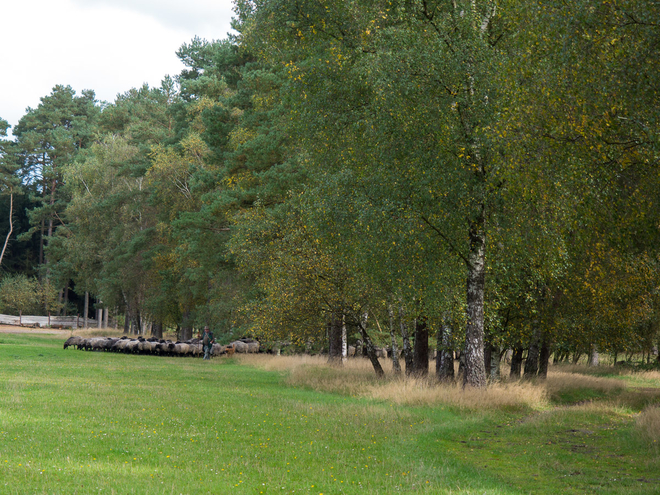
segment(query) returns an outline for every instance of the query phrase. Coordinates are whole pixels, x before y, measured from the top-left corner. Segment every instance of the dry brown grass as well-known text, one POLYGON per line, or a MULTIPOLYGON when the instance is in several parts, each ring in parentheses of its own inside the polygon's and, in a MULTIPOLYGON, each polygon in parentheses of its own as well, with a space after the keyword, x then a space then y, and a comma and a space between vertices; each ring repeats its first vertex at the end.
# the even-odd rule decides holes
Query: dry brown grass
POLYGON ((642 437, 646 440, 657 445, 660 444, 660 406, 656 405, 654 406, 650 406, 643 410, 641 414, 637 417, 636 426, 642 437))
MULTIPOLYGON (((236 356, 241 363, 272 371, 279 371, 286 375, 286 382, 292 386, 304 387, 323 392, 333 392, 385 401, 391 403, 426 406, 447 405, 464 409, 485 409, 526 408, 536 410, 548 409, 551 398, 556 398, 567 392, 576 391, 579 398, 581 389, 599 392, 597 401, 591 406, 592 398, 583 400, 586 404, 577 407, 595 407, 613 410, 626 409, 640 410, 660 400, 660 388, 648 388, 630 387, 630 378, 615 378, 592 375, 585 365, 551 367, 546 380, 507 382, 508 367, 502 366, 502 382, 489 385, 488 389, 464 389, 459 383, 440 384, 433 377, 422 379, 393 375, 390 360, 380 360, 387 375, 381 379, 377 378, 368 359, 358 358, 349 359, 344 366, 329 366, 326 356, 279 356, 258 354, 236 356)), ((648 383, 660 381, 660 372, 653 371, 635 374, 636 379, 648 383)))
POLYGON ((287 383, 292 386, 307 387, 317 391, 334 392, 360 397, 370 398, 400 404, 432 406, 442 404, 466 409, 530 408, 536 409, 547 406, 546 392, 544 387, 525 382, 494 384, 484 390, 472 389, 464 389, 460 384, 442 384, 431 378, 425 379, 394 376, 391 371, 391 363, 387 360, 380 360, 388 376, 379 380, 376 376, 368 359, 349 359, 343 367, 329 366, 326 357, 316 356, 294 356, 242 355, 238 358, 242 363, 268 370, 287 372, 287 383))
POLYGON ((637 375, 641 378, 651 380, 657 380, 659 384, 660 382, 660 371, 647 371, 643 372, 639 372, 637 375))
POLYGON ((400 404, 433 406, 439 404, 445 404, 464 409, 480 409, 525 408, 538 409, 547 406, 546 393, 542 387, 526 382, 493 384, 484 389, 463 388, 459 383, 443 384, 431 379, 419 379, 402 377, 384 383, 370 386, 363 395, 376 399, 381 399, 400 404))
POLYGON ((625 384, 620 380, 613 378, 605 378, 588 375, 579 374, 578 372, 566 372, 563 367, 561 371, 550 369, 545 385, 548 392, 552 394, 562 390, 566 390, 584 388, 588 388, 603 392, 610 393, 625 390, 625 384))

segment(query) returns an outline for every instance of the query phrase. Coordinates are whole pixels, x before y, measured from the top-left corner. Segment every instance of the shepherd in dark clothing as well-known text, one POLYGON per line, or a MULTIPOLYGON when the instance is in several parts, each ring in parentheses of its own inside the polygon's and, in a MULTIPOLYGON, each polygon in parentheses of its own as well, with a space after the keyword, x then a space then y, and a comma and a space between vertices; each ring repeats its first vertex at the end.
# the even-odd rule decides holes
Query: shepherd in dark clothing
POLYGON ((204 359, 209 361, 213 344, 215 342, 214 335, 210 330, 208 326, 204 326, 204 332, 201 338, 204 354, 204 359))

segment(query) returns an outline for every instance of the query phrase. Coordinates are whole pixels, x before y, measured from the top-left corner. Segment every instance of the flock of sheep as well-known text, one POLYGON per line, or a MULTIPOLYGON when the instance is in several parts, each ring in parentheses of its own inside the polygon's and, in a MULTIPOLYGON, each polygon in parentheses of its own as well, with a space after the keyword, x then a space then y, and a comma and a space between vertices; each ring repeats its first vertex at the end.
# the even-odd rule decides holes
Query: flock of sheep
MULTIPOLYGON (((77 336, 71 336, 64 344, 64 349, 74 347, 80 350, 95 351, 106 351, 148 355, 191 357, 204 357, 202 342, 198 339, 193 339, 183 342, 174 342, 167 340, 152 338, 146 339, 142 337, 132 339, 125 336, 120 338, 102 337, 85 338, 77 336)), ((212 356, 229 355, 236 353, 259 353, 259 343, 250 339, 240 339, 227 345, 213 344, 212 356)))

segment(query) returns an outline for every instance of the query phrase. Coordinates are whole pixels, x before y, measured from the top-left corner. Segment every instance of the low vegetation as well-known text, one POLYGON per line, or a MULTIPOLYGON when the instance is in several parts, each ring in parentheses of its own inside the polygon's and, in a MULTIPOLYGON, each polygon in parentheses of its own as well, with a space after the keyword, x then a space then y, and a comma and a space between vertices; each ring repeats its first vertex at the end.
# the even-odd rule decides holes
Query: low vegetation
POLYGON ((546 383, 506 383, 468 394, 452 385, 438 385, 426 380, 375 379, 367 361, 351 359, 344 368, 329 368, 321 357, 259 355, 209 361, 181 358, 158 358, 118 354, 63 351, 61 335, 0 334, 0 462, 3 475, 0 490, 6 494, 65 493, 297 493, 472 493, 503 494, 534 493, 649 493, 660 487, 658 446, 660 386, 638 386, 630 375, 599 377, 553 368, 546 383), (580 390, 577 402, 569 403, 566 390, 580 390), (602 395, 583 400, 581 396, 594 389, 602 395))

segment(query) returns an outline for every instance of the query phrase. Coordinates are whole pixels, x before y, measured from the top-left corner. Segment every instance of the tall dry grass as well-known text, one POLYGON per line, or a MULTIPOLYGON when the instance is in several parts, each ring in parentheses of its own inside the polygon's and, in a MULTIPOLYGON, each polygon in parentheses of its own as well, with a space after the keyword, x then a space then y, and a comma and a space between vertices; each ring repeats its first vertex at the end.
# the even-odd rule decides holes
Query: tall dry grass
POLYGON ((625 384, 620 380, 613 378, 606 378, 581 374, 575 371, 568 372, 561 368, 561 371, 550 369, 545 384, 546 390, 551 394, 573 389, 587 388, 607 393, 611 393, 621 391, 625 388, 625 384))
MULTIPOLYGON (((464 409, 489 409, 522 408, 537 410, 548 409, 551 400, 566 392, 588 390, 600 392, 599 407, 641 410, 648 405, 660 402, 660 372, 654 371, 638 373, 618 378, 599 376, 586 366, 570 365, 551 366, 546 380, 522 381, 508 381, 508 371, 503 365, 501 382, 491 384, 485 389, 464 389, 460 383, 439 383, 431 372, 429 378, 417 378, 394 375, 390 360, 380 360, 387 376, 379 379, 375 374, 369 360, 364 358, 351 358, 342 366, 329 365, 325 356, 309 356, 305 355, 283 356, 257 354, 236 356, 237 360, 248 365, 285 374, 287 383, 292 386, 303 387, 322 392, 330 392, 385 401, 391 403, 424 406, 447 405, 464 409), (640 381, 654 386, 645 388, 634 387, 640 381)), ((588 398, 581 402, 591 402, 588 398)))
POLYGON ((637 417, 636 426, 643 439, 654 444, 660 449, 660 406, 656 405, 654 406, 650 406, 643 410, 641 414, 637 417))
POLYGON ((528 382, 504 383, 493 384, 486 389, 465 389, 459 384, 438 382, 433 378, 417 378, 393 375, 389 359, 380 361, 387 375, 383 378, 377 378, 368 359, 350 359, 341 367, 328 365, 326 357, 311 356, 241 355, 237 357, 240 362, 266 370, 286 372, 288 385, 310 388, 317 391, 333 392, 385 401, 393 403, 421 406, 434 406, 442 404, 465 409, 533 408, 538 409, 547 406, 547 396, 545 388, 528 382))

